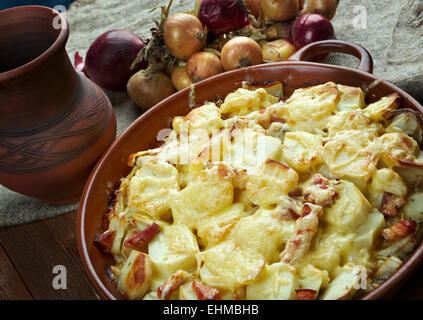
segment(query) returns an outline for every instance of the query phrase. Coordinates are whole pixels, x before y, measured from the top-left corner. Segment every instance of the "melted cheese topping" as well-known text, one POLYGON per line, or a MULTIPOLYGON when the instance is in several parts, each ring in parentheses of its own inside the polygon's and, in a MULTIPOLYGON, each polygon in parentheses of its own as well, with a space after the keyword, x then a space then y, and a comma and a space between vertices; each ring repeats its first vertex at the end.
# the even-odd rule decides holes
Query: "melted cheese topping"
POLYGON ((366 107, 362 89, 331 83, 296 90, 284 103, 264 89, 239 89, 227 96, 220 108, 210 102, 172 121, 173 130, 160 148, 131 154, 128 163, 134 170, 121 182, 116 204, 109 216, 109 229, 114 235, 110 250, 117 262, 111 269, 117 278, 119 289, 130 299, 158 299, 157 290, 164 286, 172 299, 201 299, 207 294, 230 299, 296 299, 304 297, 326 299, 352 298, 355 294, 376 287, 396 269, 415 243, 409 234, 394 244, 380 241, 382 229, 390 227, 402 218, 423 222, 423 195, 398 168, 413 167, 415 177, 423 175, 417 165, 420 150, 416 141, 401 132, 385 131, 390 112, 398 107, 398 97, 392 94, 366 107), (137 248, 127 246, 127 239, 137 234, 145 246, 137 248), (142 234, 154 223, 160 227, 157 235, 142 234), (358 276, 370 283, 366 288, 357 287, 358 276), (176 281, 179 270, 190 273, 183 281, 176 281), (394 203, 405 204, 404 211, 394 203), (198 283, 202 286, 199 294, 198 283))

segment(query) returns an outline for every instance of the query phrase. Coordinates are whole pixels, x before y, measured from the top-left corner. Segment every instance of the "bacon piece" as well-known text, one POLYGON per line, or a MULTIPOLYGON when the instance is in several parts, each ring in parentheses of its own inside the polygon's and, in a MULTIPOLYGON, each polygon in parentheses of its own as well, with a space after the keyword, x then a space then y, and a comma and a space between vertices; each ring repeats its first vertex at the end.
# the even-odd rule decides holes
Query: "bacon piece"
POLYGON ((299 216, 297 214, 293 209, 289 208, 288 208, 286 212, 282 215, 279 217, 283 220, 288 221, 293 220, 297 220, 299 216))
POLYGON ((298 199, 302 197, 302 189, 298 186, 293 187, 288 193, 288 196, 295 199, 298 199))
POLYGON ((296 295, 298 300, 315 300, 316 295, 316 291, 311 289, 298 289, 294 291, 296 291, 296 295))
POLYGON ((276 165, 277 166, 282 167, 282 168, 287 170, 291 169, 290 167, 278 161, 272 159, 268 159, 266 162, 266 164, 276 165))
POLYGON ((398 208, 399 208, 406 203, 406 199, 403 197, 398 196, 387 192, 386 191, 383 195, 380 211, 385 215, 383 216, 397 216, 399 212, 398 213, 398 208))
POLYGON ((281 254, 281 258, 282 262, 288 263, 292 263, 297 261, 305 255, 309 249, 311 244, 311 241, 315 233, 317 232, 319 223, 319 218, 323 213, 323 208, 309 203, 305 203, 303 207, 302 212, 302 216, 296 222, 296 226, 294 232, 288 240, 284 250, 281 254))
POLYGON ((179 270, 172 275, 159 287, 157 291, 157 295, 159 299, 168 300, 175 291, 179 289, 181 285, 191 280, 192 276, 188 272, 181 270, 179 270))
POLYGON ((423 163, 416 161, 414 161, 410 159, 400 159, 398 160, 399 164, 400 164, 406 167, 423 168, 423 163))
POLYGON ((110 211, 103 214, 101 222, 101 226, 104 230, 108 229, 113 212, 111 209, 110 211))
POLYGON ((415 233, 417 224, 413 219, 408 219, 406 220, 401 220, 396 223, 396 224, 389 228, 387 228, 382 231, 382 235, 385 239, 385 240, 389 242, 393 242, 404 238, 411 234, 415 233))
POLYGON ((331 181, 323 176, 319 174, 315 174, 312 178, 310 185, 306 186, 304 189, 304 199, 307 201, 317 205, 324 206, 330 206, 336 199, 338 195, 335 189, 331 185, 331 181))
POLYGON ((112 230, 108 230, 102 234, 96 234, 94 241, 98 247, 99 246, 103 251, 109 252, 112 247, 116 232, 112 230))
POLYGON ((217 289, 206 285, 200 281, 196 280, 194 280, 192 284, 192 287, 196 294, 198 299, 201 300, 218 300, 221 298, 221 294, 220 290, 217 289))
POLYGON ((305 217, 311 213, 312 211, 312 210, 310 206, 305 204, 302 209, 301 217, 305 217))
POLYGON ((302 202, 299 201, 301 200, 294 199, 289 196, 285 196, 283 195, 279 198, 276 210, 278 213, 278 215, 281 220, 297 220, 302 214, 302 202))
POLYGON ((152 224, 145 229, 126 239, 124 243, 124 246, 137 250, 141 250, 145 248, 149 243, 159 232, 159 226, 155 223, 152 224))
POLYGON ((286 123, 287 121, 288 120, 281 118, 277 117, 272 114, 270 117, 270 124, 275 123, 273 122, 286 123))

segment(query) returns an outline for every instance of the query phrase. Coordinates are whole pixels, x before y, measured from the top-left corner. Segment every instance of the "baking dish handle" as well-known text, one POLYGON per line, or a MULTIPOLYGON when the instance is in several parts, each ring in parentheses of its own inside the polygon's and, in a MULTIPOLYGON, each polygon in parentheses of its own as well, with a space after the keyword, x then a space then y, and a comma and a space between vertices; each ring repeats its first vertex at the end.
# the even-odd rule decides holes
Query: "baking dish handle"
POLYGON ((292 61, 306 61, 318 55, 328 53, 343 53, 352 55, 356 57, 361 60, 357 68, 368 73, 373 73, 373 60, 370 54, 367 50, 360 46, 356 44, 349 42, 338 40, 325 40, 323 41, 315 42, 308 45, 302 48, 294 54, 287 60, 292 61))

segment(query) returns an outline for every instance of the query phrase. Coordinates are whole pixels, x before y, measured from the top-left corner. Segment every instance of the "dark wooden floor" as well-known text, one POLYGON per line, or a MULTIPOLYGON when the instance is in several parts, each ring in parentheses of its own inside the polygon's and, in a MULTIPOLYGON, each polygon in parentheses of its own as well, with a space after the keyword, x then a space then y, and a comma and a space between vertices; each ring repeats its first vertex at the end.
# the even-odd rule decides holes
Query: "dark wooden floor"
POLYGON ((99 295, 91 284, 81 263, 77 247, 75 231, 76 213, 73 212, 54 218, 14 227, 0 228, 0 299, 99 299, 99 295), (67 273, 67 290, 54 290, 52 283, 53 279, 57 274, 52 274, 53 268, 56 264, 65 266, 67 273))
MULTIPOLYGON (((74 212, 50 219, 15 227, 0 228, 0 299, 99 299, 99 295, 92 286, 81 263, 77 248, 75 231, 76 213, 74 212), (52 282, 56 274, 51 273, 55 265, 62 265, 66 267, 67 273, 67 290, 57 290, 53 288, 52 282)), ((423 299, 423 266, 419 270, 400 292, 394 297, 397 299, 423 299)))

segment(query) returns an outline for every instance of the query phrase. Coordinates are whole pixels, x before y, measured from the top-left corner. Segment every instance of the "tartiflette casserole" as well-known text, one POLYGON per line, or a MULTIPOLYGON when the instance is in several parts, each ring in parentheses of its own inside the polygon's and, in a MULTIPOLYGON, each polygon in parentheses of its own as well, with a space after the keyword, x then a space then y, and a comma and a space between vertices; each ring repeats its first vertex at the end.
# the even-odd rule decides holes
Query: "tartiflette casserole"
POLYGON ((262 89, 245 84, 222 101, 211 102, 194 109, 187 116, 174 118, 164 142, 160 147, 131 155, 128 164, 133 168, 130 174, 119 183, 114 204, 107 216, 108 229, 96 238, 96 243, 114 256, 115 263, 109 271, 123 295, 130 299, 342 299, 357 297, 377 287, 397 270, 413 249, 420 235, 420 224, 423 220, 423 164, 421 119, 413 110, 399 109, 399 96, 394 93, 366 106, 363 89, 331 83, 299 89, 286 99, 280 97, 282 83, 276 82, 262 89))

